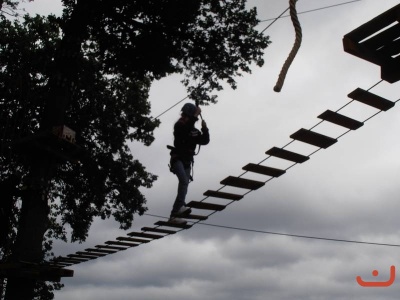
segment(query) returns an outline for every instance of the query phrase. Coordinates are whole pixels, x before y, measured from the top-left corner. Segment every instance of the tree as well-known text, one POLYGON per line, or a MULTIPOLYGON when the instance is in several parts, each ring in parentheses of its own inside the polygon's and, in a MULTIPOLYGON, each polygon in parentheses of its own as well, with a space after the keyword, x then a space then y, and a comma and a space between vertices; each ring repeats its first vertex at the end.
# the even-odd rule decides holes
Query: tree
POLYGON ((35 0, 0 0, 0 10, 1 14, 6 15, 13 16, 15 17, 19 15, 19 13, 17 10, 18 5, 21 1, 22 2, 28 1, 31 2, 35 0))
MULTIPOLYGON (((258 23, 255 9, 246 10, 244 0, 208 0, 198 1, 176 0, 63 0, 64 8, 62 17, 25 17, 24 21, 10 21, 2 17, 0 32, 0 100, 1 122, 0 174, 2 182, 12 175, 19 178, 18 189, 26 192, 12 197, 23 200, 14 222, 19 224, 8 235, 16 234, 15 244, 6 257, 12 261, 22 260, 39 263, 44 259, 44 237, 66 239, 64 227, 68 224, 72 229, 72 241, 84 241, 94 217, 108 218, 113 216, 124 230, 132 225, 134 214, 144 214, 146 200, 139 188, 152 186, 156 176, 147 172, 144 166, 133 156, 127 144, 130 140, 138 140, 149 146, 153 140, 153 130, 159 125, 159 121, 150 117, 149 89, 153 81, 174 73, 183 73, 185 85, 192 99, 204 104, 217 102, 213 91, 222 89, 223 80, 235 88, 235 77, 250 71, 251 62, 261 66, 263 50, 270 42, 254 29, 258 23), (40 146, 53 130, 64 124, 76 131, 76 143, 81 149, 78 163, 76 157, 60 163, 60 156, 71 156, 70 151, 44 151, 40 146), (191 83, 199 80, 202 85, 196 86, 191 83)), ((36 279, 24 279, 24 292, 19 288, 21 282, 10 277, 7 288, 8 299, 32 299, 36 279)))

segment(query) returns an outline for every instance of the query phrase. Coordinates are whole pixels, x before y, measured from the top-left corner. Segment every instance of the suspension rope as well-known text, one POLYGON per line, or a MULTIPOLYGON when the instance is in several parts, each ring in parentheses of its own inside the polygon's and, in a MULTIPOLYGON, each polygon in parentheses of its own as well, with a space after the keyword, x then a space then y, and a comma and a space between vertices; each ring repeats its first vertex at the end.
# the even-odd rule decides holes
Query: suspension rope
MULTIPOLYGON (((198 224, 238 230, 256 232, 267 234, 273 234, 282 236, 286 236, 298 238, 304 238, 318 240, 352 243, 358 244, 400 247, 400 245, 387 243, 381 243, 365 241, 359 241, 355 240, 313 236, 311 235, 303 235, 287 233, 283 233, 268 231, 255 230, 235 227, 229 226, 217 225, 205 223, 200 219, 199 220, 192 222, 191 226, 198 224)), ((70 256, 56 258, 51 264, 61 264, 58 266, 63 267, 63 265, 71 265, 99 257, 95 254, 91 255, 91 249, 87 249, 88 257, 84 257, 85 252, 81 259, 71 259, 70 256)), ((121 244, 124 247, 113 247, 108 245, 108 242, 103 246, 95 246, 101 248, 105 248, 112 247, 109 249, 117 249, 113 253, 122 250, 128 249, 128 248, 140 245, 140 244, 121 243, 118 238, 117 241, 109 244, 115 243, 117 245, 121 244)), ((166 217, 145 213, 144 215, 155 217, 169 219, 166 217)), ((379 114, 381 110, 366 119, 363 123, 379 114)), ((232 200, 224 206, 227 207, 237 201, 232 200)), ((369 90, 381 83, 383 81, 379 81, 368 89, 369 90)), ((172 232, 175 233, 185 230, 187 228, 182 228, 172 232)), ((352 130, 349 130, 337 138, 337 139, 349 133, 352 130)), ((299 163, 295 163, 284 170, 286 171, 299 163)), ((282 149, 293 143, 294 139, 285 145, 282 149)), ((268 156, 259 163, 260 164, 270 158, 272 156, 268 156)), ((320 148, 310 154, 309 156, 311 156, 322 149, 320 148)), ((206 216, 208 218, 218 211, 214 211, 206 216)), ((253 191, 251 190, 242 195, 242 198, 253 191)), ((156 229, 163 226, 162 224, 156 224, 155 230, 156 229)), ((276 177, 272 177, 264 182, 265 184, 276 177)), ((228 185, 224 185, 217 190, 219 191, 223 189, 228 185)), ((211 196, 207 196, 199 202, 202 202, 211 196)), ((338 109, 340 110, 347 106, 347 104, 338 109)), ((245 175, 248 171, 247 171, 242 174, 238 177, 245 175)), ((314 128, 323 122, 320 122, 312 128, 314 128)), ((77 252, 78 257, 83 252, 77 252)), ((165 232, 165 236, 170 234, 169 232, 165 232)), ((395 103, 400 101, 399 99, 394 102, 395 103)), ((353 102, 354 100, 349 101, 353 102)), ((96 250, 93 251, 96 253, 96 250)))
POLYGON ((284 83, 285 78, 289 68, 297 53, 301 45, 302 37, 302 32, 299 20, 298 20, 296 8, 295 4, 296 4, 297 0, 291 0, 289 1, 290 7, 290 14, 295 31, 296 35, 295 42, 289 55, 283 66, 279 75, 278 80, 274 88, 275 93, 276 92, 280 92, 284 83))
MULTIPOLYGON (((292 234, 288 233, 276 232, 261 230, 230 226, 226 225, 221 225, 202 222, 197 223, 201 225, 220 228, 248 232, 264 234, 282 236, 292 237, 296 238, 307 239, 319 240, 337 242, 348 243, 359 244, 370 245, 381 246, 396 247, 400 247, 400 244, 381 243, 375 242, 364 241, 345 239, 333 238, 314 236, 306 235, 292 234)), ((168 217, 146 213, 145 215, 148 216, 158 218, 168 219, 168 217)))
MULTIPOLYGON (((297 12, 297 15, 304 14, 317 11, 323 10, 340 6, 345 5, 356 2, 361 1, 363 0, 353 0, 351 1, 336 4, 334 5, 326 6, 314 9, 312 9, 300 12, 297 12)), ((276 20, 276 18, 268 18, 270 19, 261 20, 260 23, 262 22, 266 22, 274 20, 276 20)), ((290 17, 290 15, 283 15, 278 18, 283 18, 290 17)))
MULTIPOLYGON (((382 112, 383 111, 379 111, 362 121, 364 123, 382 112)), ((337 110, 336 112, 340 111, 346 107, 351 103, 355 101, 352 98, 349 102, 337 110)), ((309 130, 313 129, 317 127, 327 121, 323 120, 312 126, 309 130)), ((366 90, 368 91, 372 89, 384 81, 380 80, 369 88, 366 90)), ((284 149, 296 141, 293 139, 280 149, 284 149)), ((297 165, 299 163, 294 163, 287 168, 283 171, 287 171, 297 165)), ((266 157, 257 164, 259 165, 271 158, 271 156, 266 157)), ((338 139, 349 133, 352 130, 348 130, 335 139, 338 139)), ((319 148, 314 151, 308 155, 309 157, 313 155, 321 150, 321 148, 319 148)), ((264 185, 276 178, 272 177, 264 181, 264 185)), ((245 171, 237 177, 241 178, 250 171, 245 171)), ((226 208, 237 201, 233 200, 226 204, 226 208)), ((206 216, 209 217, 217 213, 219 211, 213 211, 206 216)), ((226 185, 222 185, 217 191, 220 191, 227 187, 226 185)), ((200 220, 193 222, 193 224, 200 224, 204 223, 200 220)), ((210 197, 206 196, 198 202, 203 202, 210 197)), ((245 196, 251 193, 252 189, 240 196, 245 196)), ((399 99, 393 102, 398 103, 400 99, 399 99)), ((145 213, 144 215, 150 215, 145 213)))

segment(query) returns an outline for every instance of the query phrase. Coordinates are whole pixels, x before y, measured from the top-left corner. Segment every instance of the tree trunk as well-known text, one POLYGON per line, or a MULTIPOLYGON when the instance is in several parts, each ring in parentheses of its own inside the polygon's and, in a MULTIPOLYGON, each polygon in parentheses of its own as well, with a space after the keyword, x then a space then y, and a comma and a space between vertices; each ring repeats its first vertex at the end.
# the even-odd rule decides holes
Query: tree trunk
MULTIPOLYGON (((74 83, 79 67, 77 58, 81 55, 81 45, 86 35, 87 26, 90 21, 90 6, 96 2, 92 0, 79 0, 72 14, 65 27, 63 38, 55 60, 55 73, 49 81, 49 92, 41 125, 41 130, 50 130, 54 126, 63 125, 68 103, 71 99, 74 83)), ((32 158, 32 165, 30 175, 32 192, 27 193, 23 198, 16 242, 12 256, 14 261, 21 261, 39 263, 43 260, 43 246, 44 235, 47 229, 49 209, 47 194, 52 176, 56 167, 55 160, 48 154, 44 153, 32 158)), ((31 278, 16 277, 8 279, 5 300, 29 300, 33 299, 36 280, 31 278)))
MULTIPOLYGON (((43 238, 48 226, 48 214, 49 210, 47 193, 52 172, 53 165, 52 161, 43 157, 38 157, 32 165, 31 169, 30 178, 31 179, 28 183, 28 191, 22 197, 22 205, 17 238, 13 250, 11 258, 12 262, 21 262, 40 263, 43 259, 43 238)), ((36 281, 32 278, 14 277, 8 278, 5 299, 29 300, 33 299, 33 294, 36 281)))

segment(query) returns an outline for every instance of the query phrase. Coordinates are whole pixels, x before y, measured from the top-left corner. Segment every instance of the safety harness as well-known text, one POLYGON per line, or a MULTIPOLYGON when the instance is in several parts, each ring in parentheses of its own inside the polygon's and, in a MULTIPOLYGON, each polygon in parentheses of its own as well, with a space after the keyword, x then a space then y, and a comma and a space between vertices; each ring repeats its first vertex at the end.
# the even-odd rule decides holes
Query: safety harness
MULTIPOLYGON (((189 177, 190 182, 194 181, 194 160, 192 160, 191 163, 191 175, 189 177)), ((172 154, 173 151, 176 151, 176 148, 174 146, 168 145, 167 144, 167 149, 171 150, 170 154, 172 154)), ((171 164, 168 164, 169 170, 174 174, 176 174, 171 164)), ((197 153, 194 153, 194 156, 198 155, 200 151, 201 145, 197 145, 199 146, 197 153)))

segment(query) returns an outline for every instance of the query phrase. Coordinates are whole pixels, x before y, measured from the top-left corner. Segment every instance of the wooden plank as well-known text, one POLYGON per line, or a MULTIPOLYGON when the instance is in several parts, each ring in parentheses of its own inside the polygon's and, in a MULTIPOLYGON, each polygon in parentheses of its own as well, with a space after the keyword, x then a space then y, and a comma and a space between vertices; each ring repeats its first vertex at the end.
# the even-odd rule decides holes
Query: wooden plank
POLYGON ((279 169, 266 166, 259 165, 257 164, 250 163, 243 167, 243 170, 269 176, 275 177, 279 177, 287 172, 284 170, 279 169))
POLYGON ((110 245, 125 246, 130 247, 134 247, 139 245, 137 244, 129 243, 125 242, 115 241, 109 241, 105 242, 105 244, 110 245))
POLYGON ((130 232, 132 233, 128 233, 127 235, 132 237, 133 236, 146 238, 153 239, 159 239, 165 236, 161 235, 150 234, 141 232, 130 232))
POLYGON ((399 37, 400 33, 400 23, 397 24, 378 34, 362 42, 361 44, 366 47, 373 50, 377 50, 381 48, 386 46, 397 39, 399 37))
POLYGON ((46 265, 50 267, 59 267, 61 265, 69 265, 72 263, 64 263, 57 261, 53 259, 54 260, 48 261, 46 261, 41 264, 46 265))
POLYGON ((60 282, 62 277, 73 277, 74 271, 72 270, 52 266, 45 264, 37 264, 22 262, 18 262, 16 263, 4 263, 0 264, 0 277, 4 277, 9 278, 9 277, 28 278, 43 281, 53 281, 60 282))
POLYGON ((66 263, 68 262, 52 261, 46 263, 50 266, 58 267, 62 267, 61 268, 73 265, 73 263, 71 262, 66 263))
POLYGON ((102 253, 96 253, 84 251, 77 251, 76 254, 89 256, 96 257, 102 257, 107 255, 108 254, 102 253))
POLYGON ((203 195, 210 197, 220 198, 225 199, 237 201, 242 199, 244 197, 241 195, 236 194, 221 192, 217 191, 207 190, 203 195))
POLYGON ((83 260, 70 258, 66 257, 60 257, 55 260, 57 261, 71 263, 75 264, 87 261, 88 260, 83 260))
POLYGON ((388 44, 381 48, 376 51, 377 55, 380 55, 385 57, 389 56, 390 57, 397 55, 400 53, 400 39, 394 41, 389 44, 388 44))
POLYGON ((57 257, 56 263, 64 264, 68 264, 69 266, 81 263, 83 261, 70 259, 64 258, 60 258, 62 257, 58 258, 57 257))
POLYGON ((49 265, 51 266, 65 268, 63 267, 68 267, 75 264, 76 263, 70 262, 66 262, 56 261, 52 261, 49 265))
POLYGON ((352 130, 355 130, 359 128, 365 124, 363 123, 353 119, 333 111, 329 110, 326 111, 317 117, 340 126, 345 127, 352 130))
POLYGON ((95 259, 99 258, 96 256, 82 255, 74 254, 70 254, 66 256, 72 258, 84 259, 89 260, 95 259))
POLYGON ((164 229, 148 227, 143 227, 141 230, 145 231, 161 233, 168 234, 175 234, 176 232, 176 231, 164 229))
POLYGON ((310 159, 308 158, 310 157, 293 152, 283 149, 275 147, 274 147, 265 152, 267 153, 266 154, 283 159, 298 163, 302 163, 310 159))
POLYGON ((364 90, 360 88, 357 88, 349 94, 348 95, 349 98, 353 99, 368 105, 374 107, 383 111, 386 111, 391 108, 395 105, 395 103, 372 93, 364 90))
POLYGON ((296 132, 290 136, 292 138, 296 140, 316 146, 325 149, 337 142, 337 140, 333 138, 305 129, 301 129, 296 132))
POLYGON ((87 258, 69 257, 71 256, 69 255, 68 255, 65 257, 57 258, 58 260, 67 261, 67 260, 76 261, 84 262, 88 260, 87 258), (64 259, 66 260, 61 260, 64 259))
POLYGON ((129 248, 123 247, 114 246, 106 245, 97 245, 94 247, 102 249, 109 249, 118 250, 122 251, 127 249, 129 248))
POLYGON ((148 243, 149 241, 150 240, 140 239, 128 237, 117 237, 117 240, 120 241, 127 241, 135 243, 148 243))
POLYGON ((390 9, 374 18, 345 35, 355 41, 361 41, 388 26, 394 22, 399 20, 400 4, 390 9))
POLYGON ((183 217, 181 218, 187 219, 191 219, 204 221, 208 219, 208 216, 200 215, 191 214, 183 217))
POLYGON ((215 204, 211 203, 195 201, 191 201, 191 202, 187 204, 187 206, 192 208, 206 210, 222 211, 227 206, 223 205, 215 204))
POLYGON ((175 228, 188 229, 192 227, 192 225, 186 224, 178 224, 171 222, 161 221, 159 221, 155 223, 155 225, 160 226, 173 227, 175 228))
MULTIPOLYGON (((88 248, 84 250, 90 252, 102 253, 107 254, 111 254, 119 252, 116 250, 108 250, 100 249, 88 248)), ((94 254, 96 253, 92 253, 94 254)))
POLYGON ((343 43, 344 51, 374 64, 381 65, 387 63, 387 59, 385 59, 381 57, 376 55, 375 52, 370 49, 369 49, 362 44, 359 44, 345 36, 343 39, 343 43))
POLYGON ((263 182, 252 180, 237 177, 229 176, 228 177, 221 181, 220 183, 223 185, 231 186, 241 188, 252 190, 256 190, 265 185, 265 183, 263 182))

